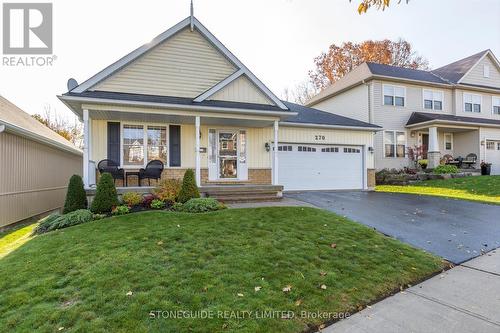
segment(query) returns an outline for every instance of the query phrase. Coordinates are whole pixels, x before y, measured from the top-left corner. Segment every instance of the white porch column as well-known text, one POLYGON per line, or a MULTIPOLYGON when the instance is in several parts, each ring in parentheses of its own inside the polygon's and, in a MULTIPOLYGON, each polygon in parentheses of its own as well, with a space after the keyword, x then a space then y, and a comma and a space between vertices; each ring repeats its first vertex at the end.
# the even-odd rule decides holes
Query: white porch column
POLYGON ((84 187, 87 188, 89 187, 89 156, 90 136, 89 113, 88 109, 84 109, 83 112, 83 179, 84 187))
POLYGON ((274 147, 274 152, 273 159, 274 157, 273 170, 273 175, 272 179, 273 181, 273 185, 278 185, 278 135, 279 127, 277 119, 274 123, 274 142, 273 149, 274 147))
POLYGON ((200 148, 200 117, 196 115, 195 120, 195 139, 196 137, 195 143, 196 141, 195 148, 195 167, 196 183, 198 187, 201 186, 201 169, 200 148))
POLYGON ((434 168, 440 165, 440 153, 439 149, 438 136, 437 128, 438 127, 434 126, 433 127, 429 127, 429 137, 428 158, 428 167, 430 168, 434 168))

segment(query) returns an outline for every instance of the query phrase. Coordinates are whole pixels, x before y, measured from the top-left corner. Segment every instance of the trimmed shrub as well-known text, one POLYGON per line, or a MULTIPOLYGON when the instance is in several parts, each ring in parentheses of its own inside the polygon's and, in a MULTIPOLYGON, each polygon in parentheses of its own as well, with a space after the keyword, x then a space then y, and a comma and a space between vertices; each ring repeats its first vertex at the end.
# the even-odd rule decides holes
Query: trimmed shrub
POLYGON ((119 206, 115 206, 117 207, 113 208, 112 213, 114 215, 124 215, 130 213, 130 209, 129 206, 125 205, 121 205, 119 206))
POLYGON ((428 160, 426 159, 422 159, 418 161, 418 163, 422 169, 426 169, 428 165, 428 160))
POLYGON ((154 191, 155 196, 159 199, 166 203, 171 205, 176 202, 179 195, 181 188, 181 184, 180 180, 174 179, 166 179, 161 181, 159 185, 154 191))
POLYGON ((87 209, 87 199, 82 178, 78 175, 74 175, 70 178, 63 211, 64 214, 81 209, 87 209))
POLYGON ((145 194, 142 199, 142 203, 141 203, 143 207, 147 208, 151 208, 151 205, 152 201, 156 199, 155 195, 151 194, 145 194))
POLYGON ((93 214, 93 219, 94 221, 103 219, 107 217, 107 215, 105 214, 93 214))
POLYGON ((176 211, 181 212, 183 209, 183 204, 178 202, 176 203, 170 208, 174 211, 176 211))
POLYGON ((110 173, 103 173, 101 177, 97 186, 96 194, 93 201, 91 205, 91 210, 93 213, 100 214, 110 213, 113 207, 119 204, 116 190, 113 179, 110 173))
POLYGON ((185 212, 194 213, 200 213, 221 210, 227 208, 223 204, 212 198, 195 198, 191 199, 182 205, 181 211, 185 212))
POLYGON ((129 206, 137 206, 137 205, 141 204, 142 200, 143 200, 141 195, 135 192, 125 192, 122 197, 122 201, 129 206))
POLYGON ((77 210, 64 215, 59 216, 55 219, 51 219, 51 222, 46 225, 44 222, 45 227, 37 233, 42 233, 64 228, 92 221, 93 219, 93 215, 90 211, 85 209, 80 209, 82 210, 77 210))
POLYGON ((162 209, 166 207, 165 202, 162 201, 158 199, 153 199, 150 206, 153 209, 162 209))
POLYGON ((195 177, 194 173, 192 169, 188 169, 185 173, 183 179, 181 188, 178 196, 178 200, 177 201, 181 203, 184 203, 191 199, 195 198, 199 198, 200 196, 197 185, 196 184, 195 177))
POLYGON ((434 169, 433 172, 433 173, 438 174, 453 174, 458 173, 458 169, 457 166, 453 165, 440 165, 434 169))
POLYGON ((34 229, 33 234, 41 234, 47 232, 50 226, 58 219, 62 216, 60 213, 54 213, 52 214, 39 220, 39 225, 34 229))

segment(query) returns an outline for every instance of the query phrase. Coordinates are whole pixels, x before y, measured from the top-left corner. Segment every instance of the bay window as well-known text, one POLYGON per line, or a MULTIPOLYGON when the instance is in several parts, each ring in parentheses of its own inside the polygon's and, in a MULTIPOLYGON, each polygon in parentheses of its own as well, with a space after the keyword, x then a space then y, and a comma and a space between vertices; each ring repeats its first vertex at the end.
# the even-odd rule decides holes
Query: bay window
POLYGON ((492 113, 498 115, 500 115, 500 97, 497 97, 493 96, 492 99, 492 113))
POLYGON ((405 99, 406 91, 405 87, 401 86, 387 85, 383 85, 383 105, 399 106, 404 107, 405 105, 405 99))
POLYGON ((132 167, 142 167, 152 160, 159 160, 166 164, 167 160, 167 130, 166 126, 141 125, 131 124, 124 124, 122 132, 122 165, 132 167))
POLYGON ((384 131, 384 145, 385 157, 396 157, 400 158, 405 157, 406 145, 406 136, 405 132, 395 131, 384 131))
POLYGON ((463 97, 464 101, 464 111, 467 112, 473 112, 480 113, 481 111, 481 106, 482 96, 480 95, 474 94, 464 93, 463 97))
POLYGON ((443 106, 443 92, 439 91, 430 90, 424 89, 423 92, 423 103, 424 109, 437 110, 442 110, 443 106))

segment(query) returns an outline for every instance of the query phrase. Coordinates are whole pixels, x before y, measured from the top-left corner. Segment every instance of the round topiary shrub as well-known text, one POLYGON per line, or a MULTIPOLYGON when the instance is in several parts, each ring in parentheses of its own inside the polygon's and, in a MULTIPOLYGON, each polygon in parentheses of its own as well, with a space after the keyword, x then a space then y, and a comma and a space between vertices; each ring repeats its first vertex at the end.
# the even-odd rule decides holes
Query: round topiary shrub
POLYGON ((91 211, 96 214, 105 214, 111 212, 113 207, 119 204, 116 190, 113 179, 110 173, 103 173, 101 177, 97 186, 96 194, 93 201, 91 205, 91 211))
POLYGON ((185 173, 183 179, 181 188, 178 196, 177 201, 181 203, 184 203, 191 199, 195 198, 199 198, 200 196, 197 185, 196 184, 195 177, 194 173, 192 169, 188 169, 185 173))
POLYGON ((70 179, 68 187, 64 206, 63 211, 64 214, 81 209, 86 209, 88 204, 83 182, 82 178, 78 175, 73 175, 70 179))

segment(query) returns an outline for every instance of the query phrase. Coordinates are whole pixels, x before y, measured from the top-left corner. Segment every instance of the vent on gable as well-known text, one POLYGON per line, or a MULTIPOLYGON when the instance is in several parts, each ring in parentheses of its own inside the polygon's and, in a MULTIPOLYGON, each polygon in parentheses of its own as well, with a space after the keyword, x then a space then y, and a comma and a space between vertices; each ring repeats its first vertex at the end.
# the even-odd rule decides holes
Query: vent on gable
POLYGON ((490 76, 489 69, 489 65, 486 65, 486 63, 483 67, 483 75, 485 78, 489 78, 490 76))

